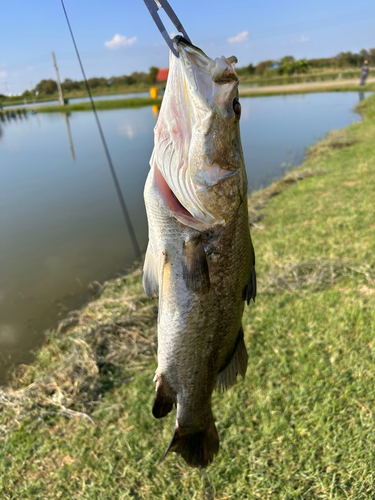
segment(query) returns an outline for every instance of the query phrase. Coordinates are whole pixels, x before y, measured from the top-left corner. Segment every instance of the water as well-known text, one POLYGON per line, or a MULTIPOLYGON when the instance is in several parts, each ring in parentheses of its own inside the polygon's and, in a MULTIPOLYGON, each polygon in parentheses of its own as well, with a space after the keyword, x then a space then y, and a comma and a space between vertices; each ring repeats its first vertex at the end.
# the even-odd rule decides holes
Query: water
MULTIPOLYGON (((53 327, 68 309, 79 307, 87 297, 87 285, 94 280, 101 282, 117 275, 134 261, 134 254, 92 114, 88 112, 76 112, 67 117, 58 113, 20 117, 0 122, 0 381, 4 380, 5 370, 13 363, 28 362, 33 358, 30 352, 41 344, 44 330, 53 327), (72 140, 69 145, 69 130, 72 140)), ((340 128, 360 119, 352 110, 359 98, 355 92, 250 98, 242 99, 241 135, 251 190, 266 185, 283 173, 289 164, 300 164, 306 147, 333 128, 340 128)), ((140 248, 144 251, 147 243, 147 225, 142 192, 149 167, 148 163, 153 145, 153 130, 156 120, 151 107, 103 111, 99 114, 140 248)))

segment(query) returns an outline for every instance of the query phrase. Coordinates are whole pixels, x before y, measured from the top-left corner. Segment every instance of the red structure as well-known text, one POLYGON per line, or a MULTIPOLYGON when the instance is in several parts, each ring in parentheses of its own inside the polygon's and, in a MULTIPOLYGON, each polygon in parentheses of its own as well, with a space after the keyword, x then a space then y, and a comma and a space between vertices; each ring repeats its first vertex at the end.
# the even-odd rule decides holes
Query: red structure
POLYGON ((169 70, 169 68, 160 68, 158 71, 156 78, 156 81, 159 82, 163 82, 167 81, 169 70))

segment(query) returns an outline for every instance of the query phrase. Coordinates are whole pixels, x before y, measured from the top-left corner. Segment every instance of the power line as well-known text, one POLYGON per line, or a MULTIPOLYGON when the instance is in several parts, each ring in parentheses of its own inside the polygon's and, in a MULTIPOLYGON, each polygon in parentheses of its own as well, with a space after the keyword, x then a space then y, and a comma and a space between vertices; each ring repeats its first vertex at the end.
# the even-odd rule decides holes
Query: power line
POLYGON ((79 63, 84 80, 86 88, 97 124, 107 160, 115 186, 117 194, 124 217, 133 246, 137 258, 141 258, 141 253, 129 215, 121 189, 113 164, 101 125, 90 89, 81 60, 67 13, 63 0, 60 1, 63 9, 70 33, 75 50, 79 63))

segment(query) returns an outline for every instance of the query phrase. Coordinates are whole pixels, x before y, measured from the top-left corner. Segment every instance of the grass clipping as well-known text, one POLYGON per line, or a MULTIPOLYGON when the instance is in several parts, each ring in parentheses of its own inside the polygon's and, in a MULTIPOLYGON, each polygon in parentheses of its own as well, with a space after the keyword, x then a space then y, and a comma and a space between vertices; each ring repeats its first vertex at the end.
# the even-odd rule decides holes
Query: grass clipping
POLYGON ((335 285, 341 278, 348 277, 354 280, 365 280, 373 284, 375 277, 375 271, 370 265, 364 264, 359 265, 344 259, 319 259, 310 261, 288 264, 280 267, 278 271, 274 269, 265 276, 261 283, 259 289, 261 293, 277 294, 283 292, 301 295, 308 293, 316 292, 335 285))
POLYGON ((21 365, 10 375, 9 386, 0 390, 0 412, 2 416, 0 430, 0 438, 5 436, 10 429, 18 425, 23 418, 42 420, 50 415, 60 414, 69 417, 81 417, 91 420, 90 414, 102 400, 105 392, 131 379, 156 352, 156 328, 157 306, 155 302, 148 300, 143 291, 140 277, 142 272, 138 270, 126 276, 104 284, 99 298, 80 311, 75 311, 62 321, 55 332, 48 334, 46 344, 40 351, 35 362, 31 366, 21 365))

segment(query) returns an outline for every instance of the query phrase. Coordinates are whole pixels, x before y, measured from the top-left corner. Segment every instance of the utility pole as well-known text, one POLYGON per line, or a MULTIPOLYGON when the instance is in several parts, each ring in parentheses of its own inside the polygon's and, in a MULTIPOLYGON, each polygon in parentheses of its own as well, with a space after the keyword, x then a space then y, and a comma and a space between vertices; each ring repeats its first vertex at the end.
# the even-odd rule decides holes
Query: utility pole
POLYGON ((53 63, 55 70, 56 74, 56 78, 59 94, 59 99, 60 105, 64 106, 64 99, 60 81, 58 70, 57 66, 54 52, 52 50, 52 57, 53 63))

